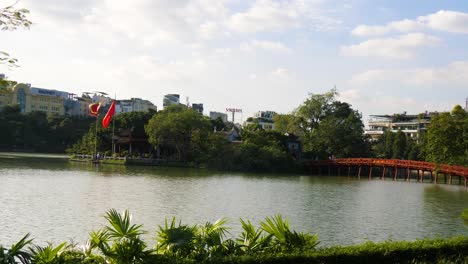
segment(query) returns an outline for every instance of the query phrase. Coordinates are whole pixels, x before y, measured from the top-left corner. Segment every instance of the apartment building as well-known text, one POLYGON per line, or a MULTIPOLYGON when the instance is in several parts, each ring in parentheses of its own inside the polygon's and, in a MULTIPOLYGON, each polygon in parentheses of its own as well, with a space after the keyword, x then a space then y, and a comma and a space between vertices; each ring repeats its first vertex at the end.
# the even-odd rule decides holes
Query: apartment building
POLYGON ((365 130, 365 134, 370 136, 373 140, 377 140, 385 131, 389 131, 396 132, 400 130, 411 138, 418 139, 421 132, 426 131, 430 123, 431 117, 434 116, 434 113, 424 113, 416 115, 411 115, 406 113, 401 114, 387 115, 371 115, 368 124, 369 128, 365 130))

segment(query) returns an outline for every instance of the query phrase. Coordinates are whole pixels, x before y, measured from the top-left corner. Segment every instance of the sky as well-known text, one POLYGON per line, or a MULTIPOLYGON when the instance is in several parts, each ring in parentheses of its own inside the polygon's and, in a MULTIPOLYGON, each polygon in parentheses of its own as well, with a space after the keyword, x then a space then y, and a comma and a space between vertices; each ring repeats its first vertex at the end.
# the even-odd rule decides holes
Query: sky
MULTIPOLYGON (((30 9, 31 28, 0 32, 0 49, 18 59, 19 68, 10 69, 0 64, 0 73, 5 73, 10 79, 31 84, 36 87, 67 91, 79 94, 86 91, 103 91, 122 99, 136 97, 150 100, 161 109, 163 96, 170 93, 179 93, 184 104, 188 96, 190 103, 204 103, 205 115, 210 111, 225 112, 225 108, 240 108, 244 112, 236 118, 244 120, 258 110, 271 110, 280 113, 289 113, 299 106, 311 94, 323 93, 336 86, 340 100, 349 103, 362 114, 365 122, 371 114, 416 113, 427 111, 449 111, 457 104, 464 106, 468 93, 468 1, 453 0, 188 0, 22 0, 15 5, 30 9)), ((0 7, 14 4, 14 0, 0 0, 0 7)))

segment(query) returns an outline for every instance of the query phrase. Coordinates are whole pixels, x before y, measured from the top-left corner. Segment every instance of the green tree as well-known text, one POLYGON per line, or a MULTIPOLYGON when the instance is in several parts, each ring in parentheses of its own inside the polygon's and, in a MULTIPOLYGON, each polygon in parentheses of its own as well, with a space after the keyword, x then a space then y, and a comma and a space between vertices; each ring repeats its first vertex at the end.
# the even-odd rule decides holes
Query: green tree
POLYGON ((148 135, 149 141, 154 147, 173 148, 175 152, 177 160, 188 161, 193 161, 195 156, 199 156, 207 148, 206 143, 208 136, 211 131, 211 124, 209 120, 195 111, 188 108, 170 107, 153 116, 145 127, 145 130, 148 135))
POLYGON ((379 158, 392 158, 393 148, 394 133, 388 130, 383 132, 383 133, 377 140, 373 145, 373 151, 375 156, 379 158))
POLYGON ((392 158, 395 159, 405 159, 406 145, 407 140, 405 134, 400 130, 399 129, 395 135, 392 148, 392 158))
POLYGON ((213 130, 219 131, 226 130, 227 128, 226 124, 222 121, 221 117, 216 118, 218 119, 210 120, 213 130))
POLYGON ((310 152, 313 156, 321 159, 325 159, 332 155, 338 157, 361 157, 368 156, 370 148, 368 142, 363 134, 364 127, 361 115, 348 104, 344 102, 340 102, 335 99, 337 91, 333 89, 324 94, 312 94, 295 112, 299 127, 302 131, 302 142, 305 151, 310 152))
POLYGON ((297 116, 293 113, 294 114, 278 114, 273 116, 274 126, 274 130, 279 132, 283 134, 287 133, 290 134, 298 135, 302 135, 297 116))
POLYGON ((320 122, 329 112, 335 99, 338 94, 335 88, 323 94, 310 94, 310 97, 305 100, 305 102, 296 109, 296 115, 298 119, 299 125, 305 134, 312 131, 315 129, 317 129, 320 122))
POLYGON ((468 166, 468 117, 466 113, 458 107, 456 106, 452 112, 453 113, 441 113, 433 118, 427 132, 427 141, 425 145, 424 150, 426 156, 426 160, 440 164, 461 165, 468 166))
POLYGON ((326 116, 319 125, 319 127, 316 131, 316 136, 312 142, 308 142, 311 144, 317 145, 319 150, 325 150, 324 154, 329 156, 331 155, 342 158, 349 157, 361 157, 368 156, 369 148, 368 142, 364 136, 364 127, 361 115, 348 104, 343 102, 335 101, 332 104, 326 116))

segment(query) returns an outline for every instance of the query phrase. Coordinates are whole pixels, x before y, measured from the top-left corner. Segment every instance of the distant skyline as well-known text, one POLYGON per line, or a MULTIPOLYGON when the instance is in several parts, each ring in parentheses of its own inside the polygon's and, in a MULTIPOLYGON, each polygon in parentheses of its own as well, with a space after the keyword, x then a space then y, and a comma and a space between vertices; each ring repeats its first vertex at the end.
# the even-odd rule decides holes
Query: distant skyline
MULTIPOLYGON (((34 23, 30 30, 0 31, 0 50, 8 52, 18 60, 20 67, 11 70, 0 64, 0 73, 5 73, 10 79, 49 89, 62 90, 79 94, 85 91, 102 91, 120 98, 138 97, 149 100, 162 109, 163 95, 173 93, 180 94, 182 104, 188 96, 191 103, 204 103, 205 115, 210 111, 224 112, 226 108, 243 108, 243 120, 260 110, 271 110, 281 113, 291 112, 307 98, 309 93, 323 93, 336 86, 340 94, 339 99, 347 102, 363 114, 364 122, 371 114, 418 113, 426 111, 450 111, 456 103, 464 106, 468 93, 468 2, 456 0, 391 0, 251 0, 68 0, 22 0, 16 5, 30 10, 30 19, 34 23)), ((0 8, 16 2, 8 0, 0 0, 0 8)))

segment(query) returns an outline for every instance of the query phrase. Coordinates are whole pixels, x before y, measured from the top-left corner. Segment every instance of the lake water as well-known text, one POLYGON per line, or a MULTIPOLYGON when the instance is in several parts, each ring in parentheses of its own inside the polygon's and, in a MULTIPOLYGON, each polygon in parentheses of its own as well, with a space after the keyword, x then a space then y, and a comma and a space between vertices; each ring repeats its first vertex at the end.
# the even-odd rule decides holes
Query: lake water
POLYGON ((39 158, 2 154, 0 158, 0 244, 7 245, 17 241, 29 231, 37 243, 71 241, 85 243, 88 233, 105 225, 103 216, 108 209, 115 208, 120 211, 129 208, 135 223, 141 223, 148 232, 145 239, 149 241, 154 237, 157 226, 163 224, 165 219, 174 216, 188 224, 202 223, 224 217, 230 218, 231 236, 237 236, 240 230, 239 217, 248 218, 256 225, 266 217, 279 213, 288 218, 293 229, 318 233, 322 245, 351 244, 367 241, 398 240, 412 240, 420 238, 447 237, 459 235, 468 235, 468 229, 458 216, 464 208, 468 208, 468 190, 461 186, 435 185, 427 183, 359 180, 352 178, 297 175, 222 173, 205 170, 155 167, 128 167, 116 165, 96 165, 81 163, 72 163, 54 156, 39 158))

